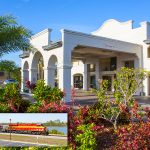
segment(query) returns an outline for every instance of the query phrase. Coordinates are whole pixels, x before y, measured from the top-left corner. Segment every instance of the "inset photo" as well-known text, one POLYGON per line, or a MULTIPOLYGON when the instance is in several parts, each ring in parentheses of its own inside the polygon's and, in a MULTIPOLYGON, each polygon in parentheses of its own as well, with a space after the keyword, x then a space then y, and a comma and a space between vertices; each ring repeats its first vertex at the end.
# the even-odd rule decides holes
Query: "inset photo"
POLYGON ((68 124, 68 114, 66 113, 1 113, 0 116, 0 147, 26 147, 30 146, 34 147, 58 147, 67 146, 68 124))

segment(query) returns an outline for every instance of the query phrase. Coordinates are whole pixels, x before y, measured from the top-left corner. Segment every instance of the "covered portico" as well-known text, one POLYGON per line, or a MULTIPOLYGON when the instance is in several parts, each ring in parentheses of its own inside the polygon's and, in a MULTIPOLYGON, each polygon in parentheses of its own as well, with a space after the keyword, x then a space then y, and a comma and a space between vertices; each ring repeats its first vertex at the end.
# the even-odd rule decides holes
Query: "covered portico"
MULTIPOLYGON (((41 73, 43 69, 43 74, 40 76, 43 77, 46 83, 52 86, 56 86, 56 79, 57 81, 57 86, 66 92, 64 99, 65 102, 69 102, 71 99, 71 94, 72 78, 71 73, 73 62, 78 60, 82 61, 83 65, 82 70, 83 68, 83 89, 87 91, 90 87, 90 77, 92 75, 91 80, 96 81, 96 88, 98 88, 98 80, 103 78, 103 76, 113 76, 116 70, 122 66, 123 66, 124 61, 130 60, 134 60, 134 67, 142 67, 142 47, 139 45, 131 43, 121 41, 88 34, 66 30, 61 30, 62 35, 62 39, 60 42, 52 43, 49 41, 46 43, 41 43, 40 46, 33 42, 33 44, 37 49, 40 54, 36 54, 37 52, 32 53, 27 57, 22 57, 22 72, 23 80, 25 75, 29 74, 29 78, 31 81, 35 81, 38 79, 39 75, 37 75, 38 65, 36 67, 32 65, 34 56, 39 55, 37 63, 40 59, 43 64, 41 71, 41 73), (116 62, 116 66, 111 66, 107 66, 105 62, 108 59, 113 62, 113 60, 115 65, 116 62), (29 73, 23 74, 27 68, 23 67, 25 62, 28 63, 28 68, 29 73), (93 64, 94 70, 90 72, 89 69, 91 64, 93 64), (34 74, 36 69, 36 75, 34 74)), ((50 32, 46 32, 46 37, 50 37, 50 32)), ((24 82, 22 82, 22 90, 24 87, 24 82)), ((41 41, 39 39, 38 43, 41 41)), ((79 72, 80 74, 80 69, 79 72)))
MULTIPOLYGON (((81 61, 83 64, 83 81, 82 79, 83 84, 82 89, 85 90, 89 90, 90 88, 94 88, 98 89, 100 85, 101 80, 105 80, 104 79, 108 80, 110 85, 109 86, 108 90, 111 91, 113 91, 112 81, 113 81, 116 75, 116 70, 123 66, 127 67, 138 68, 139 66, 139 60, 136 54, 132 53, 129 53, 114 51, 98 48, 86 46, 79 46, 79 45, 75 47, 72 53, 72 62, 77 61, 81 61)), ((73 82, 72 85, 74 85, 73 82)))
POLYGON ((99 80, 102 79, 108 79, 113 80, 115 75, 115 71, 121 67, 126 65, 126 63, 133 61, 134 63, 134 68, 138 68, 142 67, 142 46, 135 44, 107 38, 103 37, 96 36, 88 34, 66 30, 62 30, 62 35, 64 35, 64 46, 66 40, 66 46, 65 50, 67 54, 70 53, 70 57, 71 61, 70 63, 78 60, 82 61, 84 65, 83 69, 83 89, 88 91, 90 87, 97 88, 99 88, 99 80), (112 65, 115 65, 111 67, 109 62, 108 64, 108 60, 112 61, 112 65), (95 85, 92 85, 92 81, 93 83, 95 79, 95 85), (92 66, 94 70, 89 70, 92 69, 92 66))

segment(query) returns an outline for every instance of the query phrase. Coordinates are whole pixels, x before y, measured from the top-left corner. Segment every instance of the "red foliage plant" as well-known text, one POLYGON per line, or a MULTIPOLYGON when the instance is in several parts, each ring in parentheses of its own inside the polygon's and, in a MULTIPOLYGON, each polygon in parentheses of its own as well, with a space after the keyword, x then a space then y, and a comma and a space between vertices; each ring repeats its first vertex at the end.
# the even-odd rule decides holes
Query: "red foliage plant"
POLYGON ((72 109, 71 107, 68 113, 69 121, 69 128, 68 126, 69 131, 68 134, 69 132, 68 138, 69 142, 69 146, 73 147, 71 148, 75 150, 77 150, 75 149, 79 146, 78 145, 75 140, 75 138, 78 134, 82 134, 81 131, 77 130, 77 127, 81 125, 84 125, 89 123, 93 123, 95 124, 93 128, 91 129, 94 131, 101 131, 105 128, 103 127, 105 126, 97 124, 97 123, 96 119, 98 117, 93 114, 92 116, 89 112, 90 112, 90 107, 86 106, 83 107, 82 106, 77 114, 76 115, 73 111, 73 107, 72 109), (95 116, 96 118, 94 118, 95 116))
POLYGON ((133 123, 128 126, 119 128, 117 132, 118 137, 117 141, 116 146, 115 148, 119 150, 132 150, 130 149, 138 150, 143 149, 147 150, 145 149, 150 149, 150 120, 147 120, 149 121, 145 123, 143 122, 137 123, 133 123))
POLYGON ((31 83, 28 79, 26 82, 26 87, 31 90, 35 90, 33 89, 37 86, 36 85, 35 83, 31 83))
POLYGON ((43 105, 38 107, 39 112, 43 113, 46 112, 51 112, 56 113, 54 112, 59 113, 68 112, 69 108, 67 105, 63 104, 63 102, 62 101, 58 102, 54 102, 46 103, 43 99, 42 104, 43 105))

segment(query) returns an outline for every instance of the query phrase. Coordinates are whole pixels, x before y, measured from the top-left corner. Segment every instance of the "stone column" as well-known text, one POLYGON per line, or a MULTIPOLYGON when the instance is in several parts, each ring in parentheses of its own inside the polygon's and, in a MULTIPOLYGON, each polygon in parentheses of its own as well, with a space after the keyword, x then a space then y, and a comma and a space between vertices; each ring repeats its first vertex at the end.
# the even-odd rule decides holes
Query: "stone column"
POLYGON ((23 93, 25 85, 24 80, 24 70, 21 69, 21 90, 23 93))
POLYGON ((21 81, 22 79, 21 84, 21 91, 24 91, 26 85, 26 81, 30 80, 29 79, 29 70, 27 69, 23 69, 25 70, 21 70, 21 77, 22 77, 21 81))
POLYGON ((88 80, 87 82, 88 78, 88 72, 87 65, 88 64, 84 63, 84 67, 83 80, 83 90, 86 90, 87 92, 88 88, 88 80))
POLYGON ((58 71, 59 75, 58 79, 59 77, 59 88, 63 91, 65 92, 65 97, 62 99, 66 102, 70 102, 71 100, 71 70, 72 66, 70 65, 61 65, 63 66, 59 66, 59 70, 58 71))
POLYGON ((58 70, 59 74, 58 73, 59 77, 59 88, 60 88, 65 91, 66 94, 64 98, 63 97, 63 101, 68 102, 72 101, 71 100, 71 76, 72 60, 72 52, 74 48, 77 45, 73 43, 75 42, 73 41, 75 40, 71 39, 70 34, 68 34, 67 30, 62 29, 61 31, 62 35, 62 44, 63 42, 61 50, 59 52, 60 57, 59 58, 58 63, 60 67, 59 68, 59 72, 58 70))

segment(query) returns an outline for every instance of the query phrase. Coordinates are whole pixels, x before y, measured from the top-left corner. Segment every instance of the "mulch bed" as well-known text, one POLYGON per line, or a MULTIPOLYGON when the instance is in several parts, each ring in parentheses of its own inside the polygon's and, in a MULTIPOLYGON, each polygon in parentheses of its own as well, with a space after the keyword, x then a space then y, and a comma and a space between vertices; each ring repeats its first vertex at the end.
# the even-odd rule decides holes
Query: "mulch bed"
POLYGON ((96 136, 97 149, 95 150, 100 150, 109 149, 114 148, 112 147, 116 144, 117 136, 116 134, 115 134, 113 129, 108 130, 110 131, 105 131, 101 133, 98 133, 97 138, 96 136))

